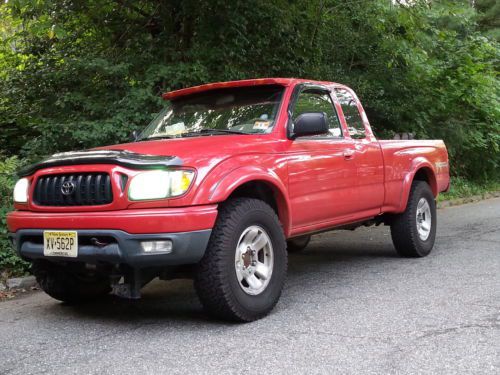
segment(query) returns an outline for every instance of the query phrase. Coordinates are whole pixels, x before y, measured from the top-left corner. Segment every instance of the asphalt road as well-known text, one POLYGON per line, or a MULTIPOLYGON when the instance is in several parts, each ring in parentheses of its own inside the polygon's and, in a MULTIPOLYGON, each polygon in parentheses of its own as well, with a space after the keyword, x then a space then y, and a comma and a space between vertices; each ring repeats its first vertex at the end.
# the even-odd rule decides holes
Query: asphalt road
POLYGON ((115 299, 79 308, 64 305, 38 292, 0 303, 0 374, 128 374, 132 373, 151 374, 233 373, 250 374, 291 373, 324 374, 403 374, 407 373, 432 374, 500 374, 500 198, 478 203, 439 210, 438 238, 433 253, 424 259, 402 259, 395 256, 387 227, 365 228, 350 232, 341 231, 317 236, 305 253, 290 256, 288 281, 279 304, 270 316, 254 323, 239 325, 222 323, 205 318, 190 281, 156 282, 146 288, 143 300, 134 304, 115 299))

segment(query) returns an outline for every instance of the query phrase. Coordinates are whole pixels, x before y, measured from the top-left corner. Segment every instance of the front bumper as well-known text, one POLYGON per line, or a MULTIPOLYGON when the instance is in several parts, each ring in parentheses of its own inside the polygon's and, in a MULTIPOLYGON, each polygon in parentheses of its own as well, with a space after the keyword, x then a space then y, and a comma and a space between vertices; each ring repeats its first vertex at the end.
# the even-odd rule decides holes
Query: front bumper
POLYGON ((67 212, 53 213, 26 211, 15 211, 7 214, 7 224, 12 244, 22 258, 30 260, 42 258, 50 260, 79 261, 89 263, 104 262, 114 264, 126 264, 136 268, 143 267, 188 264, 196 263, 202 258, 217 216, 217 205, 176 208, 143 209, 91 212, 67 212), (74 258, 45 257, 43 253, 43 230, 75 230, 78 234, 78 257, 74 258), (172 240, 172 251, 168 253, 143 251, 140 242, 172 240), (97 245, 93 238, 97 239, 97 245))
POLYGON ((20 229, 37 229, 66 230, 106 229, 119 230, 134 234, 184 232, 209 229, 213 228, 217 215, 217 205, 205 205, 174 208, 142 209, 131 209, 108 211, 84 212, 46 212, 24 211, 13 211, 7 215, 7 224, 9 232, 16 232, 20 229))
POLYGON ((157 267, 169 265, 194 264, 202 258, 208 243, 211 233, 211 229, 188 232, 153 234, 132 234, 118 230, 77 230, 79 244, 77 258, 61 257, 45 257, 43 250, 43 230, 37 229, 23 229, 13 233, 9 233, 9 237, 18 254, 24 259, 28 260, 45 259, 55 261, 73 261, 89 263, 125 264, 134 268, 157 267), (161 241, 167 240, 172 241, 172 251, 168 253, 158 252, 143 252, 140 241, 161 241), (100 246, 94 245, 92 239, 99 240, 100 246))

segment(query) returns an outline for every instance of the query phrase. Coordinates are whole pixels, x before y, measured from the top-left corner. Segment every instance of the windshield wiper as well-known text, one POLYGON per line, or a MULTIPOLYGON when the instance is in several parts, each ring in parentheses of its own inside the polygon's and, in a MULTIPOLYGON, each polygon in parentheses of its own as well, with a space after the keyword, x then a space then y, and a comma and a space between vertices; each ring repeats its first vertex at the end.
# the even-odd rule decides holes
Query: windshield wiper
POLYGON ((174 136, 164 135, 158 135, 160 136, 156 136, 141 138, 136 141, 156 140, 161 139, 172 139, 173 137, 174 136))
POLYGON ((248 133, 234 130, 222 129, 202 129, 198 131, 190 131, 179 134, 179 137, 189 137, 204 136, 208 136, 213 135, 218 133, 221 134, 230 134, 247 135, 251 133, 248 133))
POLYGON ((138 141, 152 140, 165 139, 169 139, 183 137, 188 137, 204 135, 208 135, 216 133, 223 133, 230 134, 247 135, 251 133, 244 132, 235 130, 223 129, 202 129, 198 131, 192 131, 181 133, 175 136, 167 135, 162 135, 149 137, 138 139, 138 141))
POLYGON ((235 130, 223 129, 203 129, 198 132, 200 133, 223 133, 234 134, 247 135, 251 133, 249 133, 235 130))

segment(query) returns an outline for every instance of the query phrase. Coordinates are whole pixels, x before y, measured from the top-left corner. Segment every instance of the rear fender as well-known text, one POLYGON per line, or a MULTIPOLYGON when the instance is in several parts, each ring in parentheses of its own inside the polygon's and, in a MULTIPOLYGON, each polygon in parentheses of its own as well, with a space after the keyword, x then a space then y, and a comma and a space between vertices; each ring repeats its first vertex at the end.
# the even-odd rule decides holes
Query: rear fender
POLYGON ((435 168, 426 158, 422 157, 416 157, 412 162, 410 166, 410 172, 407 173, 404 178, 400 203, 399 212, 403 212, 406 208, 408 202, 410 190, 416 174, 420 171, 422 171, 426 174, 427 180, 430 186, 433 193, 434 197, 437 197, 438 193, 436 174, 435 168))

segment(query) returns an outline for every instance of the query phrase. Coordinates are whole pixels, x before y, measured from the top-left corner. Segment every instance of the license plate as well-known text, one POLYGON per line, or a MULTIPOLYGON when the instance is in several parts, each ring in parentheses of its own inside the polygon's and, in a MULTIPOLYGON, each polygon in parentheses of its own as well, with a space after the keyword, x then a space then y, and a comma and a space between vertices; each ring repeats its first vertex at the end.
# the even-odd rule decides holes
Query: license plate
POLYGON ((78 237, 76 231, 43 231, 44 243, 44 256, 74 257, 77 257, 78 253, 78 237))

